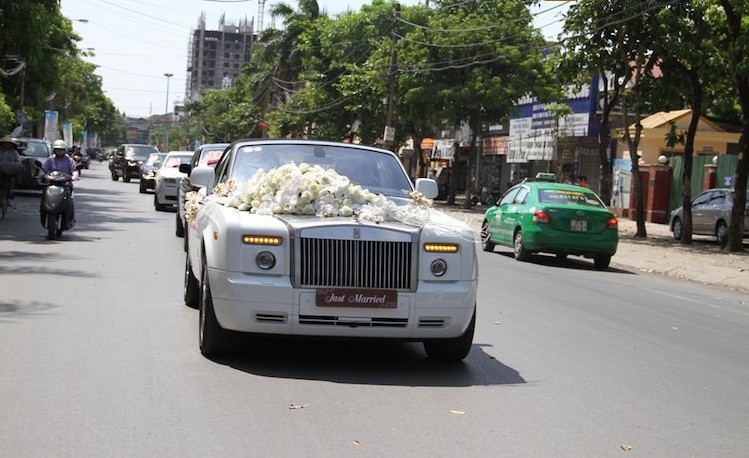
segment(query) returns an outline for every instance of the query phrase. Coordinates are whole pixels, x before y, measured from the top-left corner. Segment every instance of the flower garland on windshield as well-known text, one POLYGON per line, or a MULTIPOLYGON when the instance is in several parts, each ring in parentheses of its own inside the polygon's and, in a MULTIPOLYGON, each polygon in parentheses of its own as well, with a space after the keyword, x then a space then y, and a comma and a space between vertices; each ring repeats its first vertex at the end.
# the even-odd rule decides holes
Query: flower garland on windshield
MULTIPOLYGON (((298 165, 294 164, 286 164, 266 172, 262 168, 244 184, 238 184, 231 180, 225 183, 220 183, 214 190, 215 201, 220 204, 261 215, 288 214, 297 215, 314 215, 319 217, 352 216, 378 223, 388 220, 401 221, 409 224, 422 225, 429 219, 429 209, 433 202, 414 190, 410 194, 412 201, 407 205, 399 206, 383 196, 371 192, 331 169, 325 169, 319 166, 303 163, 298 165)), ((185 204, 186 218, 192 224, 198 216, 200 209, 200 200, 196 193, 188 193, 185 204)))

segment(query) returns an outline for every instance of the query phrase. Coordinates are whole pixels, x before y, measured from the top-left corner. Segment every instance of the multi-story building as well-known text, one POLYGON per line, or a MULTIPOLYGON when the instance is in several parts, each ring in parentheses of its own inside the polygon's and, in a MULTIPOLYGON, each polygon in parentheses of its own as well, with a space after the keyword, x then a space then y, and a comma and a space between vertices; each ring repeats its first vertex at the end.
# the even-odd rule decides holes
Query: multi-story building
POLYGON ((226 24, 224 16, 220 18, 218 30, 206 30, 205 13, 200 16, 197 29, 192 32, 189 46, 186 91, 186 100, 197 100, 204 89, 215 88, 224 88, 230 86, 233 79, 240 74, 243 64, 250 60, 252 45, 257 37, 253 32, 253 22, 246 19, 240 20, 239 25, 226 24))

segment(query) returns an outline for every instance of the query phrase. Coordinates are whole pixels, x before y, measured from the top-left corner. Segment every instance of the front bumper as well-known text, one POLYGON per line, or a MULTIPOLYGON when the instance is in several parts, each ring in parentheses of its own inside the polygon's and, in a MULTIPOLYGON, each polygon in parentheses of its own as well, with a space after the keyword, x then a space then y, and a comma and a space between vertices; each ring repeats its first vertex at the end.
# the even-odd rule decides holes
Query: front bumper
POLYGON ((449 282, 420 282, 417 292, 398 292, 397 308, 388 309, 376 308, 318 307, 315 303, 315 290, 308 288, 293 288, 287 276, 264 276, 208 269, 214 309, 219 323, 226 329, 253 333, 285 335, 372 338, 411 340, 458 337, 465 331, 473 315, 476 301, 477 280, 449 282))

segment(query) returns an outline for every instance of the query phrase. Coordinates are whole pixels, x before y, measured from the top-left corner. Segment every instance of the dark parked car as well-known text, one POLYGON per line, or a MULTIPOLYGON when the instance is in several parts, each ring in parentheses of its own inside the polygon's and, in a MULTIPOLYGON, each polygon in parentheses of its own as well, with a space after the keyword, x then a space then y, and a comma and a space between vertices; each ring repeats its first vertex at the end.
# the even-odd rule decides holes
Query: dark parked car
POLYGON ((178 186, 176 224, 176 234, 179 238, 184 236, 185 220, 185 211, 184 206, 185 196, 188 192, 198 190, 190 182, 189 175, 192 169, 200 165, 207 165, 214 168, 229 143, 214 143, 212 144, 204 144, 198 147, 193 154, 192 158, 188 164, 181 164, 179 170, 188 176, 181 178, 178 186))
MULTIPOLYGON (((733 206, 733 190, 728 188, 715 188, 703 192, 692 199, 692 234, 714 236, 721 246, 727 242, 727 232, 733 206)), ((683 207, 679 207, 671 213, 669 226, 676 240, 680 240, 682 236, 682 221, 683 207)), ((749 237, 749 191, 747 195, 744 223, 744 238, 749 237)))
POLYGON ((163 153, 152 153, 146 161, 141 167, 140 185, 139 188, 140 193, 146 193, 147 189, 155 190, 155 179, 156 171, 160 168, 163 163, 164 159, 167 155, 167 153, 163 153))
POLYGON ((42 189, 36 178, 41 165, 46 159, 52 155, 50 143, 46 140, 33 138, 20 138, 16 139, 19 144, 19 154, 25 170, 23 174, 16 179, 15 187, 19 189, 42 189))
POLYGON ((124 144, 119 146, 110 160, 109 164, 112 180, 117 181, 121 176, 124 182, 128 182, 133 178, 140 178, 142 165, 152 153, 159 153, 159 150, 154 146, 143 144, 124 144))

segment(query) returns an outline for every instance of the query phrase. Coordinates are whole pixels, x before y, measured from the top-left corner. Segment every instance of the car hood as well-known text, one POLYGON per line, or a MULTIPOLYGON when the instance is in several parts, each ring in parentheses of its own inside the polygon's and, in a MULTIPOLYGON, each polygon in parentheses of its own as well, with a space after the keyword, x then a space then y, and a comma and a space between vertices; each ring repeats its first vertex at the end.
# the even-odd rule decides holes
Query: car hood
POLYGON ((171 178, 176 178, 188 176, 186 174, 179 171, 178 169, 174 168, 161 168, 157 170, 157 174, 162 177, 171 178))
MULTIPOLYGON (((286 226, 290 232, 296 232, 304 236, 312 236, 318 229, 323 229, 326 237, 335 233, 335 228, 350 227, 354 226, 364 230, 370 229, 384 231, 393 231, 410 234, 416 236, 421 235, 435 238, 446 237, 453 238, 458 237, 464 241, 474 243, 476 235, 475 231, 466 223, 438 210, 431 208, 425 208, 429 218, 410 219, 406 217, 401 220, 391 220, 376 222, 354 216, 350 217, 325 217, 283 214, 276 214, 272 218, 286 226)), ((256 215, 249 212, 241 212, 244 223, 253 226, 257 224, 254 218, 270 218, 266 216, 256 215)), ((368 238, 365 233, 361 237, 368 238)))

